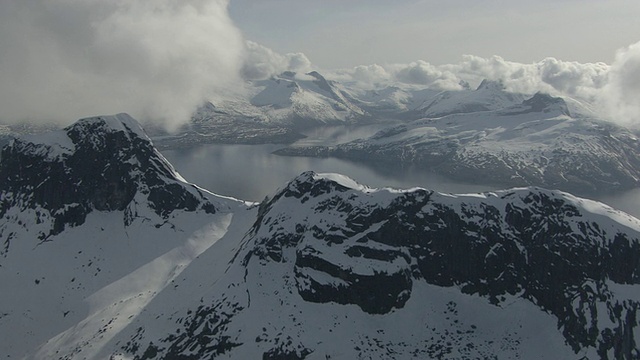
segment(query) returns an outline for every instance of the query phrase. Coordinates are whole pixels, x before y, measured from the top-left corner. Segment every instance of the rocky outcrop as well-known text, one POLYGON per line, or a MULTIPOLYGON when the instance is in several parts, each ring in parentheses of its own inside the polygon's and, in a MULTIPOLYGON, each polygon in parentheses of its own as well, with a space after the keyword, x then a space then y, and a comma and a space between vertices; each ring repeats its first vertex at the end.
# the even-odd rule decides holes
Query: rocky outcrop
POLYGON ((496 307, 512 297, 521 297, 555 316, 566 340, 577 351, 589 347, 596 348, 604 358, 613 353, 616 358, 636 358, 640 353, 633 339, 638 325, 637 311, 640 300, 615 297, 615 287, 640 283, 640 244, 637 220, 630 231, 606 216, 594 217, 583 205, 583 201, 564 193, 531 188, 485 194, 481 196, 449 196, 421 189, 409 191, 374 190, 350 187, 345 183, 311 173, 305 173, 293 181, 270 201, 262 205, 261 215, 254 228, 256 247, 248 257, 257 257, 266 262, 292 262, 299 294, 306 301, 357 305, 365 312, 379 314, 402 308, 411 295, 413 283, 419 281, 443 287, 458 287, 463 293, 487 297, 496 307), (311 214, 308 218, 296 215, 301 213, 311 214))
POLYGON ((175 210, 193 211, 200 208, 212 213, 216 211, 215 206, 206 199, 198 188, 183 181, 173 168, 155 148, 138 123, 126 114, 82 119, 63 130, 38 136, 18 138, 3 148, 0 166, 0 186, 2 197, 0 204, 0 218, 5 217, 10 208, 33 209, 41 221, 51 220, 51 229, 40 234, 42 241, 61 232, 67 226, 81 225, 91 211, 124 211, 124 222, 129 222, 138 215, 138 207, 150 207, 160 218, 166 218, 175 210))

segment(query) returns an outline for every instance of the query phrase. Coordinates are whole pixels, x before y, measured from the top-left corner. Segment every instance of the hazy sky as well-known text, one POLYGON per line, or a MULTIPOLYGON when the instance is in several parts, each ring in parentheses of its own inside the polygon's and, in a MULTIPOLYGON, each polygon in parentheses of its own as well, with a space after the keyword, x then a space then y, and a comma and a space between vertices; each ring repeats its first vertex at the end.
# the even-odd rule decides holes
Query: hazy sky
POLYGON ((484 0, 321 0, 230 0, 230 16, 247 38, 281 53, 302 52, 316 65, 323 68, 335 68, 377 63, 406 63, 422 59, 436 65, 458 62, 463 54, 487 57, 498 55, 508 60, 529 63, 552 57, 567 61, 612 63, 616 50, 640 41, 640 0, 484 0))

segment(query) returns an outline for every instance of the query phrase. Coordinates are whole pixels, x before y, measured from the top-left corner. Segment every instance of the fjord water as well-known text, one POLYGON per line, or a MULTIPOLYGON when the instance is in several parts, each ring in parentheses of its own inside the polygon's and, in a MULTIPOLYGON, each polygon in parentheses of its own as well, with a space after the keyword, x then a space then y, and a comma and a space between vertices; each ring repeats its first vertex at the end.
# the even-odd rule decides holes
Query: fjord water
MULTIPOLYGON (((279 156, 271 153, 286 145, 206 145, 199 147, 161 151, 165 156, 187 180, 215 193, 251 201, 261 201, 264 197, 274 193, 303 172, 311 170, 320 173, 330 172, 346 175, 362 184, 372 187, 390 187, 402 189, 416 187, 422 187, 439 191, 456 193, 495 190, 493 186, 469 184, 452 181, 427 170, 414 166, 397 167, 391 168, 387 165, 373 162, 365 163, 333 158, 318 158, 279 156)), ((331 145, 371 136, 381 129, 382 125, 356 126, 342 126, 315 128, 305 133, 307 137, 298 141, 294 145, 306 146, 321 145, 331 145)))
MULTIPOLYGON (((344 174, 365 185, 372 187, 390 187, 403 189, 417 187, 452 193, 466 193, 496 190, 503 187, 480 183, 465 183, 452 180, 417 166, 392 166, 375 162, 365 163, 333 158, 314 158, 281 156, 273 155, 272 152, 286 145, 206 145, 192 148, 162 151, 163 155, 172 163, 178 172, 189 181, 218 194, 251 201, 260 201, 284 186, 295 177, 305 171, 330 172, 344 174)), ((361 127, 331 127, 314 129, 306 133, 307 138, 300 140, 296 145, 329 145, 369 136, 379 130, 381 124, 361 127)), ((640 218, 640 188, 623 193, 613 195, 593 196, 592 198, 640 218)))
POLYGON ((314 158, 279 156, 270 153, 278 149, 283 145, 206 145, 198 148, 162 151, 164 155, 187 180, 215 193, 245 200, 260 201, 266 196, 272 194, 302 172, 312 170, 320 173, 331 172, 346 175, 367 186, 402 188, 421 187, 446 192, 474 192, 494 190, 493 186, 460 183, 449 180, 426 170, 414 167, 396 168, 392 169, 376 163, 365 164, 333 158, 314 158))

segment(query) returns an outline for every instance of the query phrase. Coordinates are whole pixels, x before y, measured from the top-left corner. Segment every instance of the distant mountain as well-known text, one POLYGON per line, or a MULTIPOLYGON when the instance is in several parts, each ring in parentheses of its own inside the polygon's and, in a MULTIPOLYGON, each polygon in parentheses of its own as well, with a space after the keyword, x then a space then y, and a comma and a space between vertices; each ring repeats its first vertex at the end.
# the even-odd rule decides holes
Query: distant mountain
POLYGON ((245 93, 236 96, 229 95, 223 100, 214 103, 208 102, 195 111, 190 122, 179 129, 176 134, 171 134, 151 124, 144 124, 160 148, 178 148, 210 143, 237 143, 244 144, 291 143, 303 137, 299 132, 313 127, 328 125, 352 125, 370 121, 376 118, 361 108, 341 84, 324 78, 320 73, 314 71, 307 74, 284 73, 266 80, 248 82, 245 86, 245 93))
POLYGON ((300 127, 307 127, 315 125, 352 123, 365 116, 366 112, 347 99, 336 82, 326 80, 322 75, 315 71, 304 75, 298 75, 291 73, 285 73, 280 76, 254 83, 256 87, 263 89, 250 99, 250 103, 263 111, 270 121, 289 124, 300 127))
MULTIPOLYGON (((24 122, 18 123, 4 124, 0 123, 0 150, 6 145, 13 139, 19 136, 34 134, 38 134, 48 132, 58 129, 60 127, 52 123, 32 123, 24 122)), ((1 153, 0 156, 1 159, 1 153)))
POLYGON ((379 119, 392 118, 405 119, 410 118, 414 119, 419 116, 416 112, 417 109, 424 105, 425 102, 430 100, 442 92, 439 90, 415 86, 406 86, 391 85, 377 89, 364 91, 355 89, 348 89, 349 93, 354 100, 353 101, 368 112, 374 117, 379 119))
POLYGON ((429 117, 400 125, 390 126, 371 137, 333 146, 307 147, 289 147, 276 152, 281 155, 332 156, 368 161, 380 161, 423 166, 455 179, 497 184, 505 186, 541 186, 583 194, 589 194, 630 189, 640 185, 640 143, 635 135, 628 130, 586 115, 590 112, 573 99, 570 107, 565 99, 539 93, 514 105, 505 99, 504 92, 493 86, 482 87, 468 94, 481 93, 474 101, 461 103, 485 104, 482 108, 472 107, 479 111, 467 112, 468 107, 440 106, 441 102, 433 102, 426 110, 439 109, 437 115, 446 108, 452 114, 433 118, 429 117), (495 110, 486 110, 500 105, 505 107, 495 110))
POLYGON ((437 95, 422 106, 417 108, 415 111, 423 117, 434 118, 454 114, 469 113, 498 110, 521 103, 526 97, 522 94, 507 92, 502 82, 485 80, 474 90, 445 91, 437 95))
POLYGON ((193 115, 190 122, 182 126, 174 133, 170 133, 164 128, 152 123, 145 123, 144 128, 154 140, 155 145, 161 149, 189 148, 195 146, 214 143, 219 144, 263 144, 267 143, 288 144, 304 137, 298 131, 288 124, 273 123, 255 108, 242 99, 226 100, 222 107, 208 102, 199 107, 193 115))
MULTIPOLYGON (((217 196, 184 181, 157 151, 136 122, 123 114, 81 120, 63 131, 17 140, 5 147, 0 165, 0 238, 4 246, 0 258, 0 347, 7 357, 33 359, 168 359, 236 358, 290 359, 337 358, 579 358, 632 359, 640 357, 637 313, 640 306, 640 221, 605 205, 560 192, 529 188, 465 195, 442 194, 423 189, 402 190, 369 188, 338 174, 303 173, 258 205, 217 196)), ((545 98, 539 98, 510 111, 528 111, 545 98)))

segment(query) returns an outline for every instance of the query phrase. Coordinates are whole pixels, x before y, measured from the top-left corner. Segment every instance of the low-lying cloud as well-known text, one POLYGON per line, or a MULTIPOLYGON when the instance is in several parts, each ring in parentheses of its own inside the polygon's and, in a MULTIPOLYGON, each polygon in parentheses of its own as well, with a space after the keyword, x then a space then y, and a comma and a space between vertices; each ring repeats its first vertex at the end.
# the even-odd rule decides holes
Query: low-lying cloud
POLYGON ((286 71, 290 71, 298 73, 305 73, 311 71, 312 67, 311 62, 303 53, 290 53, 282 55, 266 47, 251 41, 246 41, 245 57, 242 69, 242 77, 247 80, 263 80, 275 75, 278 75, 286 71))
POLYGON ((603 88, 601 100, 605 109, 616 121, 625 125, 636 127, 640 127, 640 42, 639 42, 617 52, 616 57, 610 69, 607 83, 603 88))
POLYGON ((19 1, 0 1, 0 121, 49 120, 69 123, 80 117, 121 112, 127 112, 142 120, 157 120, 172 128, 189 119, 191 112, 206 99, 210 99, 227 87, 240 81, 239 75, 245 44, 240 32, 227 15, 227 0, 21 0, 19 1))
POLYGON ((554 58, 548 58, 536 63, 526 64, 508 61, 499 56, 486 58, 470 55, 465 55, 459 63, 435 66, 425 61, 419 61, 407 64, 397 64, 358 66, 353 69, 337 71, 335 75, 342 80, 360 82, 362 86, 383 86, 388 83, 397 82, 446 89, 461 89, 464 83, 476 85, 485 79, 501 81, 509 90, 526 93, 534 93, 538 91, 561 93, 566 95, 586 97, 595 94, 593 90, 602 88, 607 82, 610 66, 603 63, 582 63, 562 61, 554 58))
POLYGON ((449 90, 462 89, 466 84, 477 85, 484 79, 501 81, 509 91, 531 94, 540 91, 558 96, 567 96, 590 103, 602 118, 622 125, 639 128, 640 124, 640 42, 620 50, 612 64, 598 63, 582 63, 551 58, 546 58, 538 62, 526 64, 508 61, 499 56, 486 58, 470 55, 463 56, 461 62, 444 65, 433 65, 425 61, 419 61, 407 64, 379 64, 362 66, 332 72, 331 76, 337 80, 347 82, 364 89, 371 89, 400 83, 449 90))

